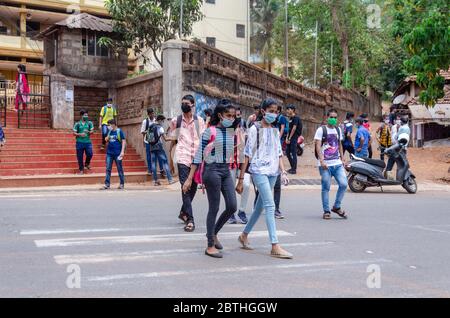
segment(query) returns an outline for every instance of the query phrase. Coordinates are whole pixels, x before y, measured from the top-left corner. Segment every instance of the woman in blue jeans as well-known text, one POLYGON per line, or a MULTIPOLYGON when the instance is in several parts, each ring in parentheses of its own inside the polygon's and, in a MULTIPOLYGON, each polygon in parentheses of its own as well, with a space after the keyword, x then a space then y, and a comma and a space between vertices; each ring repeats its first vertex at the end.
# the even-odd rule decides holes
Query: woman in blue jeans
POLYGON ((235 120, 236 110, 229 100, 225 99, 218 102, 211 119, 211 124, 202 135, 201 144, 192 163, 190 173, 186 181, 183 186, 183 192, 187 194, 190 190, 196 170, 204 163, 203 178, 203 183, 206 189, 209 207, 207 218, 207 248, 204 253, 209 257, 220 258, 224 257, 220 251, 223 247, 217 237, 219 232, 230 217, 237 210, 237 202, 233 179, 230 172, 230 164, 234 162, 235 146, 235 130, 233 127, 235 120), (220 205, 220 197, 222 193, 225 201, 225 210, 217 220, 220 205))
POLYGON ((288 184, 287 174, 284 168, 282 157, 282 151, 278 129, 273 126, 277 118, 277 102, 272 99, 265 99, 261 105, 261 109, 262 119, 249 129, 248 138, 244 152, 245 158, 241 171, 236 191, 242 194, 244 176, 248 166, 250 163, 249 172, 251 173, 253 181, 259 193, 253 212, 243 232, 238 239, 241 244, 243 249, 251 249, 248 240, 248 236, 251 231, 258 220, 263 210, 265 210, 265 216, 270 240, 272 245, 271 256, 279 258, 289 259, 294 258, 292 254, 284 250, 279 244, 276 231, 275 216, 275 206, 273 192, 274 187, 281 170, 282 174, 281 177, 284 184, 288 184))

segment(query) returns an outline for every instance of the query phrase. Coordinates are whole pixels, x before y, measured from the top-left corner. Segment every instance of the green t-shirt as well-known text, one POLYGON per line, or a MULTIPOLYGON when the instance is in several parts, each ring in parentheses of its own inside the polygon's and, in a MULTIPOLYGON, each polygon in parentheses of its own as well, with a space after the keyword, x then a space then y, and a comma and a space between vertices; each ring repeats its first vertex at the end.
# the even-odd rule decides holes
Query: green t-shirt
POLYGON ((94 129, 93 124, 91 121, 83 122, 84 121, 80 121, 76 123, 73 130, 76 133, 80 133, 78 134, 84 133, 87 135, 84 137, 77 136, 76 139, 77 142, 84 143, 91 143, 90 135, 88 133, 94 129))

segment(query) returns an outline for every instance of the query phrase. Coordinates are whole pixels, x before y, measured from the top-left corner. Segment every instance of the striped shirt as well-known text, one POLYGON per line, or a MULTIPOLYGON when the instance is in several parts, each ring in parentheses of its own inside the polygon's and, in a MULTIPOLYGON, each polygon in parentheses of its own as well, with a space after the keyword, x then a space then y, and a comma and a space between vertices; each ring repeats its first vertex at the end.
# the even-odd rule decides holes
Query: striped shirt
POLYGON ((204 161, 208 164, 215 163, 226 163, 230 164, 235 162, 235 130, 232 128, 216 127, 216 135, 214 141, 211 145, 207 146, 210 144, 212 131, 211 127, 206 129, 202 136, 201 141, 201 145, 198 149, 194 158, 193 164, 198 165, 204 161))

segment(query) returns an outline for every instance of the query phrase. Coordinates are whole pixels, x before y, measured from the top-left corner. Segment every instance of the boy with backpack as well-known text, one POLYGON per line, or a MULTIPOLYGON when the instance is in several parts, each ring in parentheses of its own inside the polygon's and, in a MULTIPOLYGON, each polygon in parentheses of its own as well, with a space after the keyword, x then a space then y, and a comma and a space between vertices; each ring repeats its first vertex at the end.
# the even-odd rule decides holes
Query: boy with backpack
MULTIPOLYGON (((149 107, 147 110, 147 118, 143 120, 141 127, 141 133, 143 136, 143 140, 146 152, 147 165, 148 173, 149 176, 152 175, 152 163, 151 148, 147 140, 147 134, 149 131, 149 129, 156 121, 153 108, 149 107)), ((163 175, 163 162, 159 160, 158 160, 160 171, 161 169, 161 175, 163 175)))
POLYGON ((314 138, 315 142, 315 149, 316 157, 318 160, 319 171, 321 175, 322 182, 322 191, 321 195, 324 214, 322 218, 326 220, 331 219, 331 212, 338 214, 342 218, 347 218, 346 212, 340 207, 347 188, 347 178, 345 172, 343 160, 343 147, 341 141, 343 140, 343 136, 337 120, 338 116, 336 110, 332 109, 328 111, 327 124, 320 127, 317 130, 314 138), (332 209, 330 211, 329 202, 329 193, 331 185, 331 178, 334 177, 339 186, 335 202, 332 209))
POLYGON ((105 185, 102 190, 110 190, 110 181, 112 169, 113 162, 117 163, 116 164, 119 176, 120 182, 119 190, 123 190, 125 181, 123 168, 122 164, 125 152, 126 146, 126 139, 125 135, 121 129, 117 127, 117 123, 114 119, 108 120, 109 128, 109 132, 105 140, 108 144, 106 159, 106 174, 105 185))
POLYGON ((112 102, 112 98, 108 98, 107 100, 107 104, 106 105, 102 107, 100 114, 99 121, 99 129, 101 130, 102 134, 102 143, 101 150, 104 150, 105 148, 106 143, 105 138, 107 137, 108 133, 108 122, 113 119, 117 121, 117 110, 115 106, 113 106, 112 102))
POLYGON ((173 184, 174 182, 169 168, 168 161, 164 148, 162 140, 167 141, 165 136, 165 132, 163 127, 163 123, 166 118, 162 115, 158 115, 155 123, 150 126, 148 130, 146 135, 146 139, 150 147, 153 177, 154 185, 159 187, 161 184, 157 178, 157 174, 156 161, 160 161, 160 165, 164 170, 167 176, 169 184, 173 184))

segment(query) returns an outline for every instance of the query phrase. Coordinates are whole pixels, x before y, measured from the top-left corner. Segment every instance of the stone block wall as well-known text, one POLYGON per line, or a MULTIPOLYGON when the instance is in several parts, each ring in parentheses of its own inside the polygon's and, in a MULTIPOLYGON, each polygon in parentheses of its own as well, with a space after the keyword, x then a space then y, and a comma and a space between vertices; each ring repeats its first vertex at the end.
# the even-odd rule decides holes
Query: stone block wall
POLYGON ((89 118, 93 123, 96 130, 98 125, 99 116, 102 106, 106 104, 106 101, 108 97, 108 89, 104 88, 87 87, 75 86, 74 91, 74 118, 75 122, 81 120, 80 112, 83 108, 89 112, 89 118))
POLYGON ((91 56, 82 54, 82 29, 73 29, 61 28, 58 39, 58 45, 56 66, 60 72, 64 75, 76 78, 87 78, 93 80, 110 81, 123 79, 127 76, 128 68, 128 58, 126 54, 121 54, 117 57, 113 56, 107 57, 91 56))

